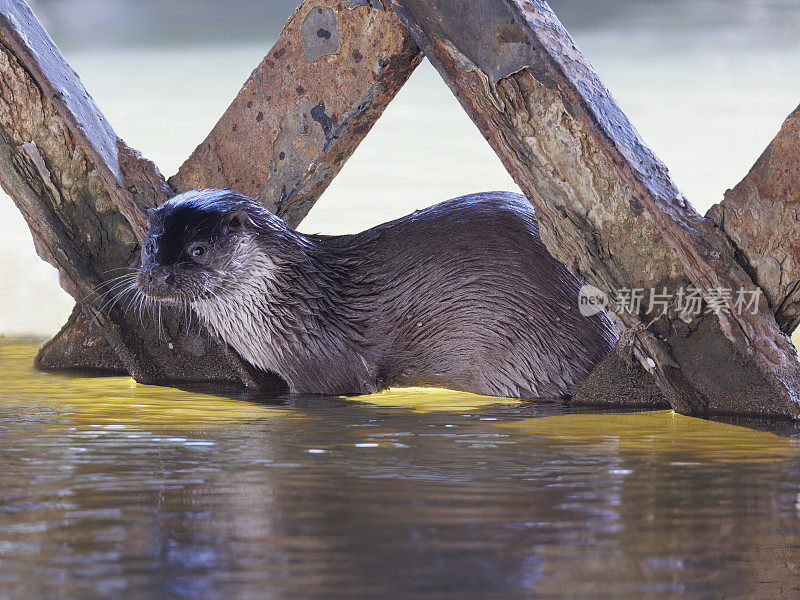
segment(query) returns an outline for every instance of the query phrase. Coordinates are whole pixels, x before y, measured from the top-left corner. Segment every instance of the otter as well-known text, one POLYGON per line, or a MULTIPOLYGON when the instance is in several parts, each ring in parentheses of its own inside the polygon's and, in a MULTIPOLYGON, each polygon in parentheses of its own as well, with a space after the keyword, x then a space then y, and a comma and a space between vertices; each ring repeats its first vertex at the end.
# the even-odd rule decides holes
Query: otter
POLYGON ((583 316, 578 307, 579 281, 548 253, 540 239, 533 207, 523 195, 505 192, 480 193, 452 199, 354 235, 305 235, 297 232, 255 200, 232 191, 207 189, 182 193, 152 211, 136 282, 140 292, 167 305, 189 306, 205 326, 256 367, 276 373, 287 382, 292 392, 341 395, 374 393, 391 386, 440 387, 486 395, 520 398, 572 396, 592 368, 609 352, 617 337, 616 327, 602 314, 583 316))

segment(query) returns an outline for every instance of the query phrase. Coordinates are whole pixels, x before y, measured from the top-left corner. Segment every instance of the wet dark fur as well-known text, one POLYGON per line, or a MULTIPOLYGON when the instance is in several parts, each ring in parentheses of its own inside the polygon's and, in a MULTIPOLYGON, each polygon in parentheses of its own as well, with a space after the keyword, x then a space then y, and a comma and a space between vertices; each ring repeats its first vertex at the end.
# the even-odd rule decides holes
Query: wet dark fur
POLYGON ((602 316, 582 317, 577 308, 579 282, 547 253, 540 240, 532 206, 522 195, 500 192, 478 194, 450 200, 358 234, 342 236, 301 235, 252 200, 228 191, 203 190, 174 197, 154 213, 139 278, 140 290, 149 295, 190 304, 204 323, 254 365, 279 373, 296 392, 342 394, 375 392, 390 386, 438 386, 484 394, 511 397, 559 396, 573 393, 596 363, 606 355, 617 336, 612 325, 602 316), (200 258, 190 256, 198 241, 206 250, 200 258))

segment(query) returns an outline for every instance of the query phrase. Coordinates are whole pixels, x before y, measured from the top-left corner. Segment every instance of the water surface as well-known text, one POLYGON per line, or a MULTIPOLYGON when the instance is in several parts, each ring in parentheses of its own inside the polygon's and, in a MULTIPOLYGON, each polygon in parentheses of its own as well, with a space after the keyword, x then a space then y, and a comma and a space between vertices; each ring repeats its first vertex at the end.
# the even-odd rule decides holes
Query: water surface
POLYGON ((36 344, 5 340, 0 342, 0 593, 2 600, 116 598, 288 599, 391 598, 474 600, 522 598, 794 598, 800 596, 800 439, 684 417, 666 411, 629 414, 572 413, 557 402, 523 403, 445 391, 401 390, 362 398, 296 397, 260 402, 139 385, 126 378, 80 378, 34 372, 30 366, 36 344))

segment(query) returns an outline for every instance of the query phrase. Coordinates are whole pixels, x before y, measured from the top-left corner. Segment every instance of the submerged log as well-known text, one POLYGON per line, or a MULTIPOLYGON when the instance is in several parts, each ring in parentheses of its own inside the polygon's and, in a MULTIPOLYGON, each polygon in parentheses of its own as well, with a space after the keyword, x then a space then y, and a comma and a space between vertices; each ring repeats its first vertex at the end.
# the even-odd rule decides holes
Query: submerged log
MULTIPOLYGON (((259 372, 209 336, 202 327, 169 310, 158 316, 158 325, 152 315, 123 310, 127 299, 110 309, 108 289, 117 292, 113 279, 136 266, 146 225, 146 211, 176 193, 153 165, 121 142, 24 1, 11 0, 0 3, 0 75, 3 79, 0 131, 0 182, 27 218, 39 255, 59 269, 62 285, 77 300, 85 316, 75 312, 61 332, 42 349, 36 364, 42 369, 99 369, 109 372, 129 372, 136 380, 153 383, 228 382, 265 390, 283 386, 276 377, 259 372)), ((219 185, 232 188, 233 181, 213 179, 215 173, 247 173, 248 182, 287 191, 283 213, 298 222, 330 182, 421 59, 419 49, 391 11, 354 2, 349 6, 327 0, 308 0, 291 18, 274 49, 255 71, 218 126, 173 180, 179 191, 196 186, 219 185), (306 125, 307 136, 269 140, 270 131, 306 125), (288 110, 298 123, 282 123, 274 115, 295 102, 303 87, 304 101, 288 110), (251 131, 250 145, 236 150, 236 140, 222 132, 251 131), (323 83, 340 80, 344 85, 325 91, 323 83), (322 128, 324 143, 317 144, 315 127, 322 128), (357 56, 363 72, 350 67, 357 56), (321 25, 309 35, 309 23, 321 25), (275 169, 277 160, 291 167, 275 169), (351 53, 340 61, 339 52, 351 53)))
MULTIPOLYGON (((622 290, 666 290, 674 299, 680 289, 696 288, 709 306, 720 306, 714 294, 721 290, 759 291, 748 275, 734 259, 734 250, 714 224, 697 214, 676 187, 666 169, 642 140, 545 2, 521 0, 391 0, 394 9, 538 211, 543 240, 555 257, 613 298, 622 290)), ((684 320, 672 305, 664 316, 650 314, 646 305, 616 316, 629 333, 622 337, 648 371, 652 372, 673 409, 690 414, 729 413, 800 417, 800 366, 794 346, 778 327, 769 308, 763 303, 752 313, 735 311, 730 302, 722 301, 723 310, 703 312, 684 320)))
POLYGON ((800 106, 785 121, 778 134, 759 158, 745 178, 731 190, 727 191, 722 202, 712 207, 707 214, 729 237, 737 252, 736 258, 764 292, 778 324, 785 333, 791 334, 800 323, 800 106))

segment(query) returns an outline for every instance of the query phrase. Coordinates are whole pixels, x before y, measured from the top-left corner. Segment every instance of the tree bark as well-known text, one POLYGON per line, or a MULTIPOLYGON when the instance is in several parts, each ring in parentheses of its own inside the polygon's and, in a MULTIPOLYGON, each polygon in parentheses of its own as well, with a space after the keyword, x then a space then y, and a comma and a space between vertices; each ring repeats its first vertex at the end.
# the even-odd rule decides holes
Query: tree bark
MULTIPOLYGON (((77 300, 88 319, 75 312, 61 332, 42 349, 36 364, 46 370, 99 368, 107 372, 127 372, 140 381, 154 383, 226 382, 270 391, 284 387, 277 377, 257 371, 184 316, 167 309, 157 316, 122 309, 129 298, 123 298, 120 307, 110 304, 107 290, 117 291, 112 278, 137 267, 140 242, 147 228, 146 209, 160 204, 176 192, 153 166, 120 140, 23 0, 6 0, 0 3, 0 64, 3 79, 0 142, 0 182, 27 218, 39 255, 59 269, 62 285, 77 300)), ((220 177, 239 172, 264 188, 288 190, 285 202, 272 205, 297 222, 307 212, 420 61, 421 55, 412 38, 391 12, 352 1, 352 7, 328 0, 309 0, 291 17, 276 46, 253 74, 215 129, 173 180, 178 191, 205 186, 236 187, 220 177), (307 134, 289 139, 290 128, 301 123, 307 134), (236 131, 251 132, 238 150, 236 131), (297 122, 280 122, 275 116, 284 112, 297 122), (337 90, 330 81, 354 79, 337 90), (321 129, 325 142, 319 143, 316 129, 321 129), (291 167, 275 168, 276 160, 291 167), (268 144, 271 131, 277 136, 268 144)))
MULTIPOLYGON (((638 288, 675 291, 694 286, 708 302, 718 289, 756 290, 752 280, 733 258, 733 249, 717 228, 694 211, 672 181, 666 169, 639 136, 545 2, 522 0, 391 0, 394 8, 537 210, 543 239, 555 258, 614 298, 619 290, 638 288)), ((646 369, 652 372, 673 409, 690 414, 726 413, 775 415, 794 419, 800 416, 800 364, 792 342, 781 332, 767 306, 760 306, 754 314, 725 311, 700 315, 685 322, 672 310, 662 318, 652 319, 645 309, 616 315, 629 334, 624 337, 646 369)))
MULTIPOLYGON (((735 250, 735 258, 762 289, 779 326, 788 336, 794 331, 800 321, 800 193, 800 107, 788 116, 779 132, 743 180, 734 189, 726 191, 724 200, 710 209, 706 216, 728 236, 735 250)), ((645 373, 638 364, 634 365, 617 353, 611 353, 593 372, 570 403, 580 406, 628 407, 663 406, 654 380, 645 373)))
POLYGON ((778 324, 785 333, 791 334, 800 322, 800 106, 785 121, 779 132, 743 180, 731 190, 726 191, 723 201, 710 209, 706 215, 726 233, 736 250, 736 258, 764 292, 778 324))

